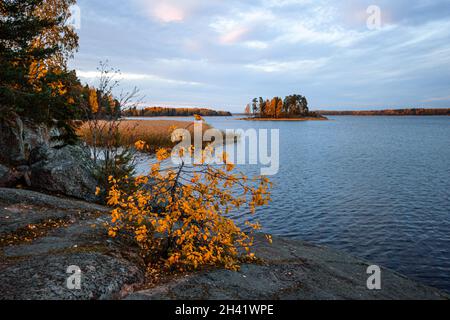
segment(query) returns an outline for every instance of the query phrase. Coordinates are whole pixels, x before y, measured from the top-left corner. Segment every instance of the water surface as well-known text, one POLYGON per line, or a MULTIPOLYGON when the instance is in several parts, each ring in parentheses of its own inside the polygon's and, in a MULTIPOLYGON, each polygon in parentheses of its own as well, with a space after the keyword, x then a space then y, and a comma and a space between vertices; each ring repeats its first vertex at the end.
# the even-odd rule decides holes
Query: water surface
MULTIPOLYGON (((342 117, 330 117, 330 121, 290 122, 255 122, 239 121, 234 118, 206 118, 208 123, 219 129, 236 128, 280 128, 280 172, 271 178, 275 184, 272 204, 258 211, 259 219, 267 232, 277 235, 326 245, 386 266, 424 283, 450 291, 450 117, 342 117)), ((260 168, 252 166, 244 166, 240 168, 249 175, 257 174, 260 168)))

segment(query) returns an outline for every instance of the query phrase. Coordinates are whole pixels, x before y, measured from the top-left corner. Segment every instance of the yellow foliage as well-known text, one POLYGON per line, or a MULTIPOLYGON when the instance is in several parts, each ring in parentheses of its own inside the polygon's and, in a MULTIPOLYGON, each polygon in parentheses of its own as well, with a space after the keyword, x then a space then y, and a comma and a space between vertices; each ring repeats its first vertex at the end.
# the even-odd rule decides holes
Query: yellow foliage
POLYGON ((184 163, 176 166, 162 169, 161 163, 171 156, 167 150, 159 149, 157 155, 158 163, 154 164, 149 175, 117 181, 110 176, 111 187, 108 198, 108 205, 112 206, 109 235, 113 237, 131 235, 142 250, 144 257, 149 264, 162 264, 170 270, 188 270, 197 269, 203 266, 219 266, 234 270, 238 269, 241 258, 254 259, 254 254, 250 251, 253 244, 252 231, 262 229, 258 222, 246 222, 247 230, 243 230, 234 223, 231 212, 246 208, 250 219, 257 207, 267 204, 270 200, 270 182, 266 177, 250 180, 245 176, 234 172, 234 166, 227 161, 221 167, 204 164, 191 166, 184 163), (126 191, 120 188, 124 185, 128 186, 126 191))
POLYGON ((89 105, 91 110, 94 114, 98 112, 99 110, 98 98, 96 89, 94 88, 90 88, 89 91, 89 105))
POLYGON ((170 156, 170 154, 168 150, 164 148, 160 148, 162 149, 157 150, 156 155, 158 161, 163 161, 169 158, 170 156))
POLYGON ((196 121, 200 121, 204 122, 205 121, 203 117, 197 114, 195 114, 194 117, 196 121))
POLYGON ((146 145, 144 141, 140 140, 136 142, 135 145, 136 149, 140 151, 143 151, 144 150, 146 145))
POLYGON ((41 61, 33 61, 30 66, 29 75, 30 83, 34 84, 37 81, 43 78, 47 75, 48 71, 47 66, 41 61))

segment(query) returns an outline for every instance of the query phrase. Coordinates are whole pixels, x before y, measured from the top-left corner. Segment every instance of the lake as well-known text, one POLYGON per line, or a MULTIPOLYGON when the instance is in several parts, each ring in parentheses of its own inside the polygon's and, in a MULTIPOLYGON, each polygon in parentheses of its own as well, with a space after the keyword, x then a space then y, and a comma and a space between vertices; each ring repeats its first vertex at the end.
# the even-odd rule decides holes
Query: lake
MULTIPOLYGON (((286 237, 304 240, 338 249, 390 268, 429 285, 450 291, 450 117, 340 117, 330 117, 330 121, 288 122, 254 122, 240 121, 235 118, 206 118, 207 122, 218 129, 280 128, 280 172, 271 178, 275 185, 272 193, 273 203, 257 212, 265 232, 286 237)), ((250 176, 259 173, 259 168, 254 166, 243 166, 239 168, 250 176)))

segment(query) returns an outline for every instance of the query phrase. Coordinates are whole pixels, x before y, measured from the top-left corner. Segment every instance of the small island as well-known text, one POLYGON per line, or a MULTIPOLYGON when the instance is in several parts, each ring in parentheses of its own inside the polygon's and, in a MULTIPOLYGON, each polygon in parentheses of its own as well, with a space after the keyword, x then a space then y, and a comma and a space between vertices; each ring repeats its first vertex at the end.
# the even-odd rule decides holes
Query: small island
POLYGON ((268 99, 263 99, 262 97, 253 99, 251 104, 246 105, 245 114, 249 116, 239 120, 256 121, 298 121, 321 120, 329 120, 317 112, 313 112, 309 110, 307 98, 301 95, 294 94, 286 97, 283 99, 279 97, 275 97, 270 100, 268 99))

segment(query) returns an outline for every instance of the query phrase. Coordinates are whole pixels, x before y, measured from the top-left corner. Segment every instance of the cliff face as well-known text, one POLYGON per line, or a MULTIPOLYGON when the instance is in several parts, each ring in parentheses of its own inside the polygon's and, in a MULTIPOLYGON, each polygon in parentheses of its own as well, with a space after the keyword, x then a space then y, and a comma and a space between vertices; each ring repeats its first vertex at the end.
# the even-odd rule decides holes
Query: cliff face
POLYGON ((42 146, 50 146, 51 132, 45 125, 37 125, 22 121, 20 117, 15 117, 10 119, 4 119, 0 120, 0 147, 2 151, 0 154, 0 163, 10 166, 20 166, 27 165, 32 150, 42 146))
POLYGON ((20 185, 37 190, 50 192, 78 198, 89 201, 96 201, 95 191, 97 181, 94 175, 95 167, 90 155, 90 150, 82 146, 68 146, 58 139, 60 132, 55 128, 49 128, 44 125, 38 125, 23 121, 18 117, 12 119, 0 121, 0 187, 13 187, 20 185))
POLYGON ((275 238, 272 245, 261 235, 256 238, 255 253, 262 261, 258 264, 244 264, 239 272, 223 270, 211 270, 168 279, 163 279, 148 290, 135 291, 145 286, 145 269, 136 248, 130 244, 108 238, 103 224, 109 217, 107 208, 89 203, 50 196, 30 191, 0 188, 0 299, 124 299, 148 300, 161 299, 373 299, 449 299, 447 295, 437 290, 417 283, 386 269, 382 270, 382 289, 378 291, 368 291, 366 284, 368 276, 366 272, 369 263, 335 251, 303 242, 275 238), (77 266, 81 272, 81 285, 79 290, 68 289, 67 282, 72 273, 66 273, 71 266, 77 266))

